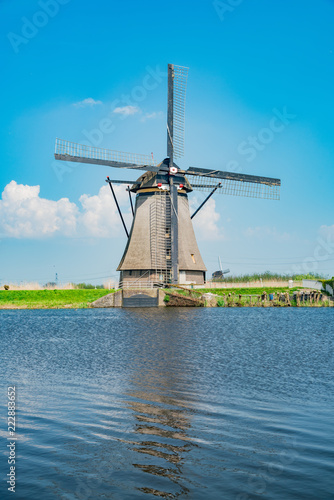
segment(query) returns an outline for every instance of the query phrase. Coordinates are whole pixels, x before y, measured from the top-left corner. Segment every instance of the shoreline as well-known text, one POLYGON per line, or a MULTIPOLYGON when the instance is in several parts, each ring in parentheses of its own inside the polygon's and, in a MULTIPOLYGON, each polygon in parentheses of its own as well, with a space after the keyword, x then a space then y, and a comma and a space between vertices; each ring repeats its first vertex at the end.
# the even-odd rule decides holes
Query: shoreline
POLYGON ((311 307, 315 308, 334 307, 334 303, 332 298, 318 291, 293 289, 278 289, 274 287, 263 289, 256 288, 242 289, 236 288, 228 290, 223 288, 212 290, 205 288, 198 290, 181 288, 142 290, 115 290, 97 289, 89 290, 85 289, 73 290, 30 290, 18 291, 14 290, 0 291, 0 311, 17 310, 53 310, 60 309, 64 310, 75 309, 126 307, 121 297, 136 294, 151 295, 151 297, 157 293, 160 298, 156 303, 156 307, 218 307, 222 308, 241 307, 311 307))
MULTIPOLYGON (((242 308, 256 308, 260 309, 265 308, 288 308, 299 309, 303 308, 308 309, 323 309, 334 308, 334 304, 333 301, 330 305, 316 304, 309 305, 311 304, 296 306, 298 305, 283 305, 279 306, 275 305, 245 305, 237 306, 239 305, 227 306, 201 306, 204 308, 217 308, 221 309, 242 308)), ((0 311, 7 311, 38 310, 66 310, 97 309, 88 305, 83 306, 71 305, 66 306, 54 306, 48 307, 44 306, 35 306, 31 307, 25 306, 0 306, 0 311)), ((171 305, 167 307, 180 308, 189 308, 191 307, 196 308, 200 307, 195 305, 191 306, 185 305, 171 305)), ((125 307, 120 307, 119 309, 123 308, 128 309, 125 307)), ((113 307, 108 308, 113 310, 113 307)))

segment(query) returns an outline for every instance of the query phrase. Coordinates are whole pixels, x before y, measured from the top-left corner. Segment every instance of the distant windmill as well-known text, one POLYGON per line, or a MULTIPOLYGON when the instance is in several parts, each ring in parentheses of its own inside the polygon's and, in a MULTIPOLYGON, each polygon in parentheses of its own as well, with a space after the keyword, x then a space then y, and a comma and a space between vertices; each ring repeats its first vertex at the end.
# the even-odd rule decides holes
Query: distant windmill
POLYGON ((180 169, 173 159, 184 156, 184 134, 185 98, 188 68, 168 64, 167 157, 157 165, 152 156, 138 155, 82 145, 58 139, 56 141, 55 158, 59 160, 93 164, 145 171, 136 181, 123 181, 107 179, 116 203, 128 240, 122 259, 117 269, 120 273, 120 286, 134 286, 138 284, 152 286, 182 283, 204 283, 206 269, 198 248, 191 220, 215 192, 240 196, 269 199, 279 199, 280 180, 271 178, 214 170, 190 167, 186 170, 180 169), (132 229, 128 232, 113 189, 113 183, 133 184, 128 189, 133 214, 132 229), (190 214, 187 194, 194 189, 212 191, 191 217, 190 214), (135 208, 132 205, 131 192, 136 194, 135 208))
POLYGON ((212 278, 215 279, 223 279, 225 274, 228 274, 230 271, 230 269, 223 270, 222 267, 221 261, 220 257, 218 257, 219 269, 220 267, 219 271, 217 271, 212 274, 212 278))

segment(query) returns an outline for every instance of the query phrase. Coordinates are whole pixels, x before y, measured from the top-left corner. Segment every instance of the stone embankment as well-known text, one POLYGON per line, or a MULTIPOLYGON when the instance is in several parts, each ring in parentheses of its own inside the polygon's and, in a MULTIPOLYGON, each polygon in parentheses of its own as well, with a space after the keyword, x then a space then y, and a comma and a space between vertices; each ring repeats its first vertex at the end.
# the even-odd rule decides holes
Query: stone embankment
POLYGON ((302 290, 291 293, 285 292, 268 293, 265 291, 259 295, 227 293, 220 294, 210 293, 201 293, 181 287, 176 287, 172 289, 128 290, 119 290, 98 299, 90 304, 90 307, 97 308, 124 307, 156 307, 160 306, 173 307, 292 307, 324 307, 334 306, 333 299, 317 290, 302 290))

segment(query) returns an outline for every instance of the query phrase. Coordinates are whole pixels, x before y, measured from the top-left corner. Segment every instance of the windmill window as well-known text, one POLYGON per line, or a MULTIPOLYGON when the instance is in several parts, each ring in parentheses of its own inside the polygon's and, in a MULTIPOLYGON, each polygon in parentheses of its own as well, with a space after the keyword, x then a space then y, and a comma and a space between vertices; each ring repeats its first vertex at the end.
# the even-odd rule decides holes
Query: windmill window
POLYGON ((193 263, 196 263, 194 255, 195 254, 191 254, 191 256, 193 263))

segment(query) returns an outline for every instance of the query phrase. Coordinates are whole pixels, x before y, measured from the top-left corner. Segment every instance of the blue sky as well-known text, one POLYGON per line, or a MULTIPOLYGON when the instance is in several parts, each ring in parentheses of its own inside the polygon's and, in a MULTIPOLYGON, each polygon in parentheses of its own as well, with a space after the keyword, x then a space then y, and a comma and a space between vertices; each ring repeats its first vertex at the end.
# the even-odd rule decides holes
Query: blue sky
MULTIPOLYGON (((334 30, 334 2, 330 0, 273 0, 153 2, 121 2, 65 0, 2 0, 0 4, 0 45, 2 76, 0 83, 2 99, 0 144, 2 155, 0 174, 0 282, 52 281, 56 271, 61 281, 90 281, 98 284, 109 277, 117 279, 116 269, 126 242, 121 225, 104 181, 107 176, 133 180, 133 173, 113 171, 107 167, 58 164, 53 158, 55 137, 133 153, 153 154, 158 162, 166 156, 166 67, 169 62, 189 67, 186 108, 185 156, 179 162, 181 167, 195 166, 228 170, 232 167, 246 173, 282 178, 280 202, 216 195, 194 220, 198 243, 210 275, 218 267, 218 255, 234 274, 270 270, 284 273, 314 271, 334 276, 333 166, 334 154, 334 30), (283 121, 272 121, 279 115, 285 115, 283 121)), ((129 225, 131 219, 127 196, 122 187, 118 187, 118 194, 129 225)), ((206 196, 195 191, 190 197, 193 208, 206 196)))

